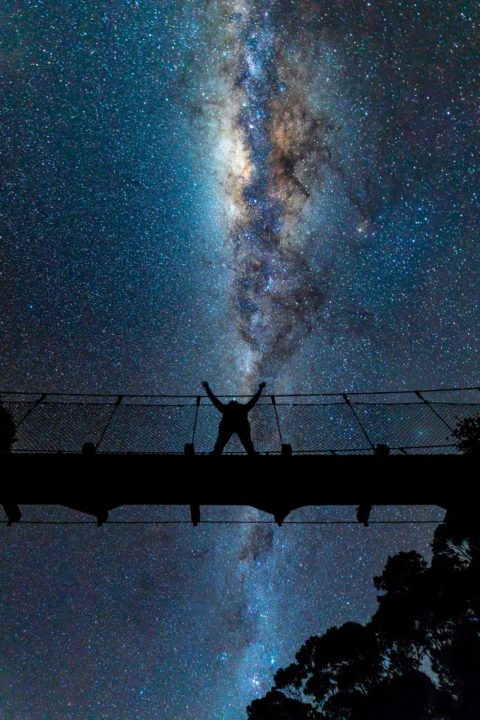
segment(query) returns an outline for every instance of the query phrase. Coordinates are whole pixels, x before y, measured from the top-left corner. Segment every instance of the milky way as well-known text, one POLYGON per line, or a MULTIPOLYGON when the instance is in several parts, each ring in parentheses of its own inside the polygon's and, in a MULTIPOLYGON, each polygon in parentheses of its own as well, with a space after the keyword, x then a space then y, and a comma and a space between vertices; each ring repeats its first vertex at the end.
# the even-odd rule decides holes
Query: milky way
POLYGON ((232 65, 229 69, 231 102, 227 130, 235 139, 225 159, 229 166, 224 190, 234 209, 230 217, 229 231, 234 250, 234 272, 232 293, 233 315, 240 335, 250 352, 244 365, 247 384, 255 377, 283 368, 305 335, 313 330, 312 320, 323 304, 325 287, 320 272, 310 266, 303 253, 300 217, 304 205, 312 193, 307 184, 317 178, 322 165, 331 164, 332 156, 329 143, 332 126, 325 117, 314 114, 301 79, 301 72, 293 68, 282 52, 278 1, 267 0, 259 3, 238 2, 231 4, 232 65))
MULTIPOLYGON (((423 23, 420 11, 397 14, 394 2, 383 7, 368 3, 363 14, 342 4, 331 6, 306 0, 294 4, 281 0, 212 3, 217 28, 213 35, 222 61, 210 65, 203 108, 213 125, 216 148, 212 156, 217 169, 225 236, 224 268, 230 265, 229 319, 239 335, 230 345, 240 387, 249 387, 260 374, 278 386, 292 387, 291 377, 309 367, 308 375, 342 376, 342 366, 363 373, 367 357, 376 356, 369 374, 396 379, 395 361, 402 357, 403 381, 412 376, 411 363, 429 355, 432 346, 423 341, 439 332, 437 319, 424 307, 429 320, 421 328, 409 305, 414 295, 428 305, 440 271, 437 266, 457 262, 458 272, 476 273, 473 264, 451 245, 447 248, 443 228, 452 207, 456 218, 466 217, 459 208, 471 204, 470 193, 454 197, 433 200, 432 191, 438 177, 448 178, 459 166, 461 152, 457 146, 449 162, 437 155, 452 117, 450 93, 442 86, 437 95, 431 87, 446 77, 444 68, 459 63, 457 50, 469 44, 460 28, 469 16, 459 13, 458 37, 442 58, 442 41, 434 48, 435 33, 441 33, 446 13, 435 11, 423 23), (426 243, 435 243, 436 255, 425 256, 426 243)), ((458 115, 468 127, 470 108, 466 86, 462 85, 458 115)), ((463 289, 468 296, 472 287, 469 279, 463 289)), ((426 374, 419 366, 413 375, 426 374)))

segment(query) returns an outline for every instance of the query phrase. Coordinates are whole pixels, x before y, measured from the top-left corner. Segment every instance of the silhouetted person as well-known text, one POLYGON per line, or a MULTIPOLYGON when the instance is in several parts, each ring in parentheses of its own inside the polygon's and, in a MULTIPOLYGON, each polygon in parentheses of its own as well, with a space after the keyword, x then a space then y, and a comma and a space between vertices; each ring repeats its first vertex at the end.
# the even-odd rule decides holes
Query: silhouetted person
POLYGON ((266 383, 263 382, 259 384, 259 389, 247 403, 243 404, 233 400, 227 403, 222 403, 210 389, 208 382, 203 382, 202 384, 215 407, 221 412, 223 416, 219 426, 218 436, 214 447, 213 454, 220 455, 233 434, 237 434, 248 455, 256 455, 250 432, 250 424, 248 418, 249 411, 254 407, 261 395, 266 383))

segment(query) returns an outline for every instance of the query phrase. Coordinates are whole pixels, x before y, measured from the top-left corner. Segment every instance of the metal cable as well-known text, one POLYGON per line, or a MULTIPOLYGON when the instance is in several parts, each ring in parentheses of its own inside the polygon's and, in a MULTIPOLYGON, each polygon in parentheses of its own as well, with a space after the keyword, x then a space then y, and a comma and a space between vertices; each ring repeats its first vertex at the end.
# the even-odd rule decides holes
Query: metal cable
MULTIPOLYGON (((438 388, 425 391, 389 391, 381 394, 385 396, 397 395, 403 398, 396 402, 375 402, 373 396, 381 393, 369 393, 272 395, 252 411, 252 437, 257 451, 275 453, 278 440, 291 446, 293 454, 331 452, 337 454, 353 452, 370 454, 378 444, 387 444, 392 451, 440 450, 449 446, 455 450, 451 432, 456 423, 480 411, 480 403, 462 402, 458 397, 451 403, 429 401, 421 393, 473 391, 478 394, 478 388, 438 388), (337 397, 338 402, 317 402, 319 398, 337 397), (362 396, 371 398, 367 403, 362 400, 362 396), (415 400, 409 401, 407 393, 415 400)), ((10 409, 17 423, 17 440, 14 452, 49 452, 78 453, 86 443, 92 443, 104 453, 182 454, 186 443, 194 442, 197 453, 209 453, 215 441, 218 421, 215 409, 201 403, 202 396, 147 396, 131 395, 115 396, 115 403, 110 395, 71 393, 30 396, 28 400, 20 399, 21 393, 12 391, 2 403, 10 409), (192 402, 178 402, 182 397, 190 398, 192 402), (149 398, 156 398, 157 402, 143 402, 149 398), (143 401, 129 403, 128 398, 143 401), (164 402, 170 398, 177 402, 164 402)), ((226 452, 242 453, 242 449, 234 436, 226 452)))
MULTIPOLYGON (((108 520, 102 525, 192 525, 191 520, 132 520, 128 521, 112 520, 108 520)), ((58 520, 22 520, 13 524, 17 527, 28 525, 97 525, 97 520, 74 520, 70 521, 58 520)), ((277 525, 277 521, 271 520, 201 520, 198 524, 205 525, 255 525, 260 524, 277 525)), ((314 520, 310 521, 292 520, 285 520, 282 525, 358 525, 358 520, 314 520)), ((438 524, 441 523, 442 519, 427 519, 425 520, 415 519, 409 520, 369 520, 369 525, 438 524)), ((7 524, 8 520, 1 520, 0 524, 7 524)))

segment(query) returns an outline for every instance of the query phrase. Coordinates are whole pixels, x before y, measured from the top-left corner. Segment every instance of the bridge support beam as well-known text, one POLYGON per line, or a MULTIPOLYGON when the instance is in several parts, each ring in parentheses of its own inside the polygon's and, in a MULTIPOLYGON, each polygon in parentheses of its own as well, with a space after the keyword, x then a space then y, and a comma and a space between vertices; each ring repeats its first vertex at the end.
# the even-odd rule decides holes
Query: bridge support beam
POLYGON ((480 485, 475 481, 478 475, 478 458, 459 455, 313 456, 178 456, 125 454, 113 455, 99 453, 92 455, 14 454, 5 458, 0 486, 0 499, 10 524, 21 520, 21 505, 53 504, 66 506, 93 515, 100 526, 107 521, 109 510, 124 505, 189 505, 193 525, 200 523, 200 505, 252 506, 271 514, 280 526, 292 510, 305 506, 352 505, 359 507, 358 520, 366 525, 371 505, 438 505, 445 508, 470 508, 476 513, 480 507, 480 485))

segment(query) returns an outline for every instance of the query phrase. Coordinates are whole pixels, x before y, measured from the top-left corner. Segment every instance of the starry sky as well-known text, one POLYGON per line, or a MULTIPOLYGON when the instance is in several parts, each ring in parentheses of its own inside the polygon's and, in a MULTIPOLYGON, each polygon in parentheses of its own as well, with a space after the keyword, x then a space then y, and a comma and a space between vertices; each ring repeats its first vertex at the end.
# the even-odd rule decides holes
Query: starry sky
POLYGON ((2 5, 1 181, 0 230, 2 241, 2 349, 0 375, 4 389, 193 392, 205 377, 221 392, 249 390, 262 376, 275 391, 369 389, 468 384, 476 381, 476 354, 480 332, 478 313, 478 37, 478 2, 351 2, 314 0, 119 0, 114 2, 7 0, 2 5))
MULTIPOLYGON (((376 607, 376 592, 371 578, 380 573, 389 554, 415 547, 428 558, 435 524, 399 525, 283 525, 265 524, 269 516, 248 508, 204 508, 203 520, 241 520, 246 524, 164 525, 40 525, 0 526, 2 553, 0 564, 1 603, 0 608, 0 717, 4 720, 220 720, 242 720, 248 702, 270 690, 275 670, 292 662, 295 652, 308 637, 349 620, 368 621, 376 607)), ((135 508, 119 508, 111 513, 111 520, 188 520, 188 508, 135 508)), ((440 520, 444 513, 438 508, 374 508, 372 520, 425 518, 440 520)), ((354 508, 299 509, 288 518, 294 520, 353 520, 354 508)), ((24 520, 83 520, 86 516, 66 509, 24 506, 24 520)))
MULTIPOLYGON (((261 379, 271 391, 335 391, 477 384, 478 312, 479 6, 477 2, 300 0, 5 0, 0 10, 0 140, 1 332, 0 377, 3 390, 194 393, 204 378, 219 392, 249 391, 261 379)), ((275 669, 288 663, 307 636, 348 620, 367 621, 376 607, 372 580, 392 552, 415 548, 428 556, 434 525, 284 526, 246 523, 239 525, 48 526, 1 527, 0 719, 11 720, 242 719, 247 702, 269 689, 275 669)), ((186 519, 183 508, 125 508, 112 512, 112 519, 186 519)), ((374 509, 375 518, 442 518, 439 508, 374 509)), ((293 519, 352 519, 353 508, 297 510, 293 519)), ((267 519, 251 509, 205 509, 206 519, 267 519)), ((76 518, 74 511, 28 507, 25 519, 76 518)))

